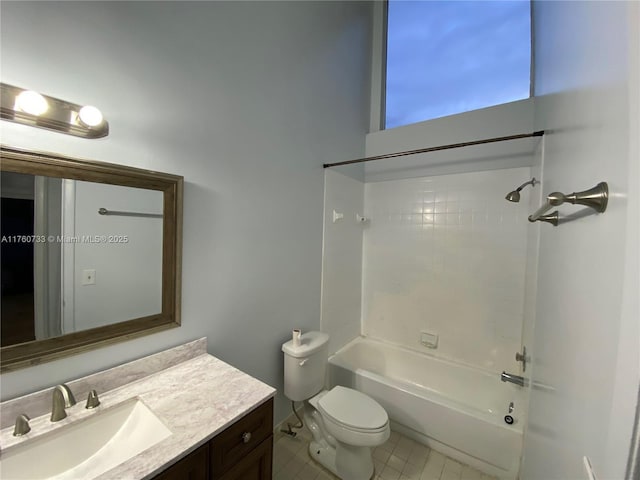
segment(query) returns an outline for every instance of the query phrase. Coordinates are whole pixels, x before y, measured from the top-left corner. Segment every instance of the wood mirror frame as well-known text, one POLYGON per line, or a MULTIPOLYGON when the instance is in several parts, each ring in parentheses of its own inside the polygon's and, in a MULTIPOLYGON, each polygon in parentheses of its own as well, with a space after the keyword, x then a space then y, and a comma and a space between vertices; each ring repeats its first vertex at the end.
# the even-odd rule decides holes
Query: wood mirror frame
POLYGON ((161 313, 80 331, 52 338, 21 343, 0 348, 0 373, 34 365, 145 335, 180 326, 181 296, 182 209, 183 177, 114 164, 72 158, 54 154, 35 152, 0 145, 0 170, 25 174, 38 175, 155 190, 163 192, 162 292, 161 313))

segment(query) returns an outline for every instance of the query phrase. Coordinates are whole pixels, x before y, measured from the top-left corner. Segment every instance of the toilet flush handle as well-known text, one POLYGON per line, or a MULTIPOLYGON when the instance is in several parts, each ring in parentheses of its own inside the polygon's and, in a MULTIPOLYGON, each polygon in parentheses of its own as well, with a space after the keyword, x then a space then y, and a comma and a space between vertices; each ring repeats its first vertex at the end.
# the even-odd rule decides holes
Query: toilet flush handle
POLYGON ((305 359, 300 361, 299 364, 299 366, 303 366, 307 363, 308 359, 309 358, 305 358, 305 359))

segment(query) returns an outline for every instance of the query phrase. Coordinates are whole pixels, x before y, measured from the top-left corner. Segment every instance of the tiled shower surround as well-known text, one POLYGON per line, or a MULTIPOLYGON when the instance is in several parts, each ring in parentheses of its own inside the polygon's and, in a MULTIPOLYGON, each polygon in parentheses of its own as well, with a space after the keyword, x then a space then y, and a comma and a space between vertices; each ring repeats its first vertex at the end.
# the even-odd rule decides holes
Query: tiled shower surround
POLYGON ((517 368, 513 354, 520 349, 522 328, 529 205, 529 191, 523 190, 521 203, 506 202, 505 195, 530 178, 530 168, 509 169, 388 181, 365 184, 365 215, 370 219, 363 232, 363 281, 362 328, 364 334, 495 372, 517 368), (425 348, 420 342, 420 331, 438 334, 437 349, 425 348))

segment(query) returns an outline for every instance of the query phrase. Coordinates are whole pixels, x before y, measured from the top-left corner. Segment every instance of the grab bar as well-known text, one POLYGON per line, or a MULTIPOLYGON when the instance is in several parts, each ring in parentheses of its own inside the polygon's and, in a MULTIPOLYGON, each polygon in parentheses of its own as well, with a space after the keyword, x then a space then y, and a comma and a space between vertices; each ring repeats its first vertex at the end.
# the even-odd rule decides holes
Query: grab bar
MULTIPOLYGON (((539 221, 543 216, 546 212, 555 206, 551 201, 551 196, 555 194, 551 194, 547 197, 547 201, 537 210, 533 214, 528 217, 529 221, 532 222, 539 221)), ((553 212, 556 213, 558 212, 553 212)))
POLYGON ((558 211, 545 215, 545 213, 554 207, 559 206, 567 202, 573 204, 577 204, 587 206, 602 214, 606 210, 608 202, 608 184, 605 182, 600 182, 594 188, 579 192, 574 192, 568 195, 558 192, 553 192, 547 196, 547 201, 541 207, 528 217, 529 222, 542 221, 547 222, 557 226, 558 222, 558 211))

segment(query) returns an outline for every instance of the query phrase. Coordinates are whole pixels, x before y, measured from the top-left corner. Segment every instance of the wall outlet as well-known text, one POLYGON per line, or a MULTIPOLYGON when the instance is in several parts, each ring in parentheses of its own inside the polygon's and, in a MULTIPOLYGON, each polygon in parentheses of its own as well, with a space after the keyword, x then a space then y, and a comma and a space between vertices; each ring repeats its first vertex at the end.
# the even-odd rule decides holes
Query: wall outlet
POLYGON ((95 285, 96 283, 95 277, 96 275, 96 270, 94 269, 87 269, 82 271, 82 285, 95 285))
POLYGON ((420 343, 427 348, 436 349, 438 345, 438 339, 439 335, 434 333, 423 331, 422 330, 420 338, 420 343))

